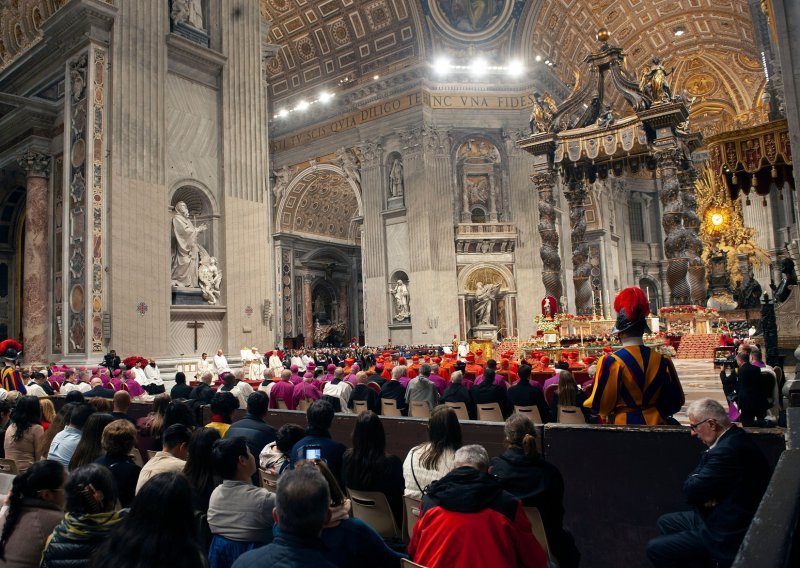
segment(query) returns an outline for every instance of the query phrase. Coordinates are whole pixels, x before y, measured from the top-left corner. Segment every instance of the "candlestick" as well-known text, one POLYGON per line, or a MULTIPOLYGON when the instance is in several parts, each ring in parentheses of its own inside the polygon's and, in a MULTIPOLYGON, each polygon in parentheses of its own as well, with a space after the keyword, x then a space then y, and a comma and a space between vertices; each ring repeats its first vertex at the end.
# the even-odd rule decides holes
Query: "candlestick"
POLYGON ((609 292, 610 291, 606 290, 606 299, 607 313, 606 318, 610 320, 611 314, 611 306, 610 301, 609 292))

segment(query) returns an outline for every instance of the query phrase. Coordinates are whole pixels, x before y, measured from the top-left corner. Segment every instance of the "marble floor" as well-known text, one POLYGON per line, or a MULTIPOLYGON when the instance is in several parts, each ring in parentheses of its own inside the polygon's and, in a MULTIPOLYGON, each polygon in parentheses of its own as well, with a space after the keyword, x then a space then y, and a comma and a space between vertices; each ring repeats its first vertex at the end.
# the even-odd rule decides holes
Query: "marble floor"
MULTIPOLYGON (((722 388, 719 375, 721 369, 714 369, 712 362, 706 360, 686 359, 682 360, 677 358, 673 361, 684 389, 687 405, 691 402, 701 398, 708 397, 718 401, 727 407, 727 403, 722 388)), ((687 406, 684 406, 680 413, 674 417, 682 423, 688 424, 688 419, 685 412, 687 406)), ((785 368, 787 376, 794 376, 794 368, 785 368)))

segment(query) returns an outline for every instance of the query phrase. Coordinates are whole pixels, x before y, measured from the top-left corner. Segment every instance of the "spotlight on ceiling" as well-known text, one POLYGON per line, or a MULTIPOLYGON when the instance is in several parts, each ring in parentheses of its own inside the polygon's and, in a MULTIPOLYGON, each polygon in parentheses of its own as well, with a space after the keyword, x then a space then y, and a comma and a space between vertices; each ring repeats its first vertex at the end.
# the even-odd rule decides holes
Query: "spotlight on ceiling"
POLYGON ((470 70, 473 75, 477 77, 481 76, 485 74, 487 70, 487 62, 483 57, 479 57, 473 61, 470 66, 470 70))
POLYGON ((307 109, 310 105, 310 103, 304 100, 299 100, 296 106, 296 110, 301 111, 303 111, 307 109))
POLYGON ((451 68, 451 64, 449 58, 442 56, 435 60, 433 65, 435 72, 439 75, 443 76, 448 74, 451 68))
POLYGON ((376 81, 380 79, 380 76, 376 74, 376 75, 373 76, 373 80, 375 80, 376 81))
POLYGON ((518 60, 514 60, 509 63, 507 70, 510 76, 515 77, 519 77, 524 73, 525 69, 522 61, 518 60))
POLYGON ((282 109, 278 112, 277 117, 281 118, 286 117, 289 113, 289 112, 286 108, 282 109))
POLYGON ((319 94, 319 101, 323 103, 324 103, 328 102, 332 97, 333 99, 333 94, 326 91, 319 94))
POLYGON ((676 37, 680 37, 686 34, 686 29, 682 26, 678 26, 680 27, 675 28, 673 33, 676 37))
POLYGON ((542 56, 540 55, 536 55, 535 57, 535 61, 537 62, 541 62, 542 60, 542 56))

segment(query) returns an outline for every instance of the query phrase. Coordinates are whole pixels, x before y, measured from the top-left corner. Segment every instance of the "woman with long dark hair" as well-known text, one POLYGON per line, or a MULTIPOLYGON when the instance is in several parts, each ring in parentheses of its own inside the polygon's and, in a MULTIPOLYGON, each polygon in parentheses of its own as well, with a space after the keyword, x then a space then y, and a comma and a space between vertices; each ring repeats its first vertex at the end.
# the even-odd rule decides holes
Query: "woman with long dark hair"
POLYGON ((189 481, 192 492, 192 502, 194 510, 207 513, 211 494, 222 481, 215 473, 212 457, 213 443, 221 438, 218 430, 211 428, 200 428, 193 431, 188 447, 188 457, 184 469, 184 473, 189 481))
POLYGON ((43 460, 33 464, 23 473, 15 477, 8 500, 8 508, 0 518, 1 533, 0 538, 0 564, 11 567, 38 566, 47 540, 55 526, 63 519, 64 492, 63 488, 67 473, 59 462, 52 460, 43 460))
POLYGON ((20 473, 24 473, 34 462, 39 461, 46 450, 43 444, 44 430, 41 424, 41 411, 38 396, 26 396, 20 398, 10 416, 11 423, 6 430, 4 442, 5 458, 14 460, 20 473))
POLYGON ((402 522, 403 503, 402 498, 405 485, 403 475, 403 465, 399 458, 385 453, 386 439, 384 428, 378 415, 371 411, 364 411, 357 416, 352 436, 352 448, 346 451, 343 458, 343 478, 346 489, 381 492, 385 495, 399 526, 402 522))
POLYGON ((586 395, 577 385, 571 373, 566 370, 558 370, 558 380, 556 392, 554 392, 550 404, 550 420, 557 423, 559 415, 559 405, 566 407, 579 407, 588 421, 590 411, 582 406, 586 399, 586 395))
POLYGON ((65 485, 65 517, 55 528, 44 552, 41 565, 42 568, 64 568, 87 565, 92 554, 109 536, 111 532, 123 518, 120 512, 115 511, 117 499, 117 490, 115 481, 108 469, 96 464, 89 464, 81 467, 70 473, 65 485))
POLYGON ((455 453, 462 445, 462 433, 457 416, 453 410, 444 406, 438 406, 432 411, 428 426, 429 442, 417 446, 411 449, 403 465, 403 473, 405 481, 405 495, 421 498, 425 488, 433 481, 440 479, 452 469, 455 453))
POLYGON ((164 393, 155 396, 153 400, 153 410, 145 417, 139 418, 136 423, 137 431, 137 446, 141 454, 143 461, 148 461, 148 450, 158 451, 162 449, 161 442, 161 436, 164 430, 165 414, 171 399, 168 394, 164 393))
POLYGON ((536 432, 533 422, 523 414, 515 413, 506 420, 504 430, 507 449, 502 455, 491 460, 491 473, 500 478, 503 488, 522 501, 523 506, 539 508, 549 545, 562 568, 572 568, 578 566, 580 555, 570 534, 563 529, 564 510, 563 506, 564 482, 559 470, 540 456, 536 444, 536 432))
POLYGON ((195 540, 195 524, 190 484, 181 473, 165 472, 154 476, 144 484, 135 498, 127 516, 116 528, 111 535, 93 555, 90 566, 100 568, 111 566, 115 568, 149 568, 155 566, 167 566, 171 568, 204 568, 207 564, 203 553, 195 540))
POLYGON ((95 412, 88 419, 83 428, 81 438, 73 454, 69 464, 69 470, 71 471, 93 462, 102 455, 102 434, 105 427, 115 420, 111 413, 95 412))

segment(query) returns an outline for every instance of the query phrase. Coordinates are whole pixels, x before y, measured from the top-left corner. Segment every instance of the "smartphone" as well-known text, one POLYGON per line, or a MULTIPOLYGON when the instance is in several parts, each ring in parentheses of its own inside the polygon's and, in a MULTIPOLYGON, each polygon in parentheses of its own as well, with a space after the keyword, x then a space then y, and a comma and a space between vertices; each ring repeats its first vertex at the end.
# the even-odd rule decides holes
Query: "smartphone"
POLYGON ((321 459, 321 446, 307 446, 303 449, 305 449, 305 459, 310 460, 314 460, 321 459))

